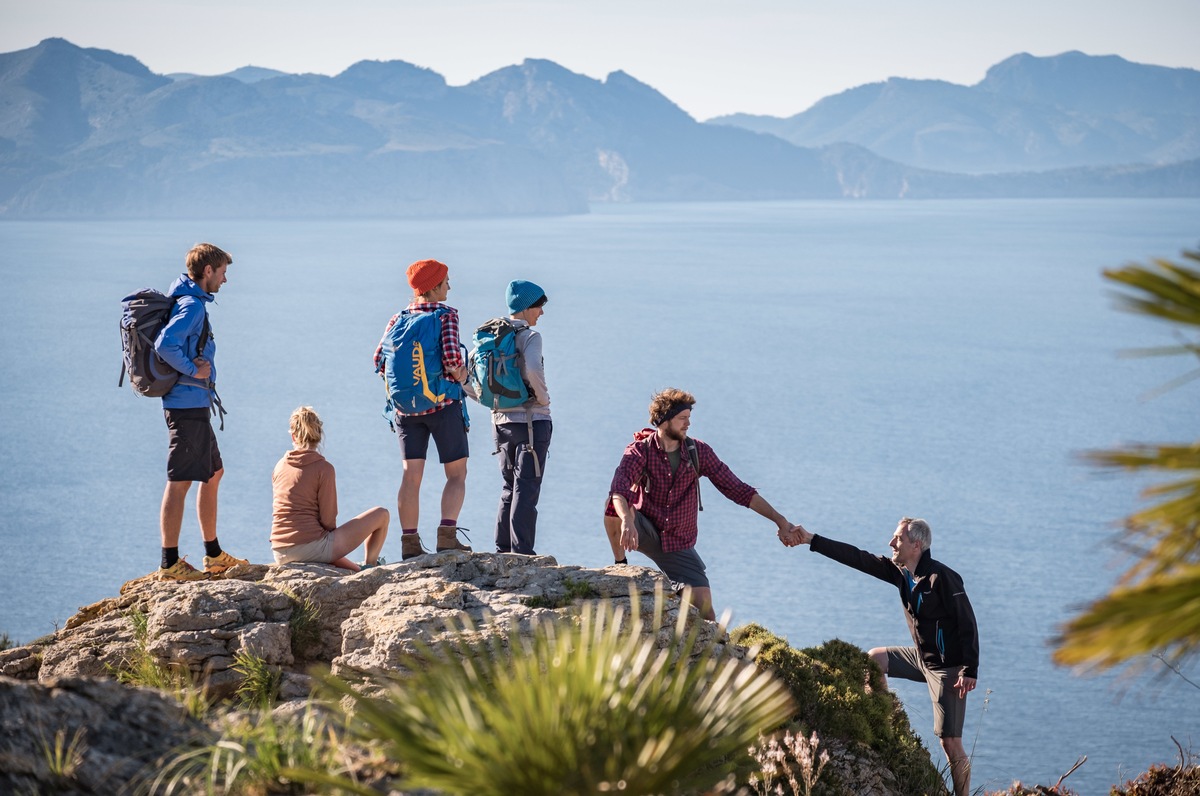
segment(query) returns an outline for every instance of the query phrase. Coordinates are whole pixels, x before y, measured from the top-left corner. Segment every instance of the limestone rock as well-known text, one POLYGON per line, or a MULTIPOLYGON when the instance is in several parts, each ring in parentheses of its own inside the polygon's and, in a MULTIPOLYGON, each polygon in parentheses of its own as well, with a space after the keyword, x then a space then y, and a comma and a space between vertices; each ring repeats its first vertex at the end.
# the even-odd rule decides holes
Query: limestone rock
POLYGON ((108 794, 132 791, 132 786, 156 775, 159 762, 186 744, 214 743, 216 734, 190 716, 173 700, 150 689, 126 687, 112 680, 66 679, 43 683, 31 683, 0 677, 0 793, 63 793, 108 794), (57 747, 62 764, 55 771, 50 762, 57 747))
MULTIPOLYGON (((311 667, 321 665, 347 680, 370 688, 374 674, 403 674, 408 656, 427 645, 436 645, 464 626, 480 641, 529 629, 541 619, 569 613, 585 600, 604 597, 615 603, 628 624, 635 609, 649 625, 657 591, 669 586, 658 571, 626 564, 598 570, 559 565, 552 557, 448 551, 354 573, 322 565, 241 566, 214 580, 164 583, 150 576, 127 583, 119 595, 84 607, 60 630, 32 646, 0 651, 0 792, 113 793, 140 780, 159 758, 184 742, 211 743, 220 731, 219 718, 208 728, 193 720, 170 698, 115 682, 120 671, 139 667, 185 671, 213 697, 231 696, 243 681, 235 659, 249 653, 280 675, 278 716, 302 716, 317 681, 311 667), (53 773, 45 755, 46 743, 67 746, 77 738, 71 776, 53 773)), ((896 793, 885 767, 868 750, 833 748, 832 768, 849 793, 896 793)), ((728 643, 723 626, 701 620, 693 607, 681 618, 681 601, 668 598, 657 645, 669 646, 674 625, 683 620, 702 642, 728 643)), ((729 651, 742 658, 747 650, 733 645, 729 651)))

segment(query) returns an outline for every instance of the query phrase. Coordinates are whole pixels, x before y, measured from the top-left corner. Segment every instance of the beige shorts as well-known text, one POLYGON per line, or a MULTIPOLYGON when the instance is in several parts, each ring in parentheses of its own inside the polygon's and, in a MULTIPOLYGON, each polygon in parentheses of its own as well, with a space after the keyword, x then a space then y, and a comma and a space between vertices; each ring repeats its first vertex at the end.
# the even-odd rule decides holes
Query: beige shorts
POLYGON ((333 561, 333 551, 334 537, 332 532, 328 532, 320 539, 309 543, 273 548, 274 557, 277 564, 300 563, 320 563, 327 564, 333 561))

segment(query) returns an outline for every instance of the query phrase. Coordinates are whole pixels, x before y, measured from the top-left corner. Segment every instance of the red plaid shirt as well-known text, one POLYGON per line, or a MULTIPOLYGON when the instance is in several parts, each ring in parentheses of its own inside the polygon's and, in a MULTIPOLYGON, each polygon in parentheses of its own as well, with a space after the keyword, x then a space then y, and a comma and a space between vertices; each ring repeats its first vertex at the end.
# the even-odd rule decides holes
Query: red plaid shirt
POLYGON ((613 495, 622 495, 631 507, 643 513, 659 531, 664 552, 681 551, 695 547, 698 530, 698 496, 700 475, 706 477, 726 497, 741 506, 748 506, 758 490, 741 481, 717 456, 710 446, 699 440, 695 440, 700 468, 696 474, 686 447, 681 444, 679 467, 672 474, 668 455, 662 448, 654 429, 645 429, 636 434, 633 442, 627 446, 611 483, 607 515, 616 514, 611 504, 613 495), (648 455, 646 437, 651 437, 648 455))
MULTIPOLYGON (((459 334, 459 322, 457 310, 439 302, 414 302, 405 309, 409 312, 419 311, 430 312, 443 307, 450 311, 441 316, 441 331, 442 361, 444 372, 448 374, 450 370, 465 366, 459 334)), ((401 315, 397 313, 389 321, 374 354, 374 366, 383 378, 383 340, 401 315)), ((454 401, 449 400, 440 403, 432 409, 414 414, 429 414, 438 411, 454 401)))

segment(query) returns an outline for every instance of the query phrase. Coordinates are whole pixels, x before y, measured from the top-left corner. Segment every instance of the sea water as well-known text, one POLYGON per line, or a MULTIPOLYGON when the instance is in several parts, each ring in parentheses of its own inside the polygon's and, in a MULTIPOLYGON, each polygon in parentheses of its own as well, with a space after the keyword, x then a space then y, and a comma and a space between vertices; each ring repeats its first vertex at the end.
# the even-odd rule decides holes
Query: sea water
MULTIPOLYGON (((979 688, 969 699, 964 742, 974 752, 974 785, 1003 789, 1014 779, 1051 784, 1084 753, 1090 758, 1066 783, 1089 794, 1177 754, 1171 738, 1200 749, 1200 690, 1152 659, 1142 673, 1083 677, 1051 664, 1052 638, 1060 624, 1111 587, 1130 561, 1119 552, 1119 520, 1141 505, 1135 479, 1096 473, 1078 454, 1137 441, 1192 441, 1198 437, 1196 384, 1151 395, 1195 363, 1182 359, 1120 358, 1121 350, 1176 343, 1169 327, 1118 310, 1101 270, 1195 248, 1200 234, 1200 200, 1026 200, 941 202, 808 202, 597 206, 586 216, 479 220, 11 222, 0 223, 0 463, 0 631, 23 643, 54 630, 80 606, 114 594, 122 582, 154 569, 159 559, 158 512, 165 476, 166 433, 159 404, 119 388, 118 300, 142 286, 169 287, 192 243, 210 240, 235 258, 211 312, 227 427, 218 435, 227 473, 221 485, 219 535, 225 549, 258 562, 270 561, 271 467, 289 446, 287 418, 296 405, 313 404, 326 422, 326 457, 336 465, 343 519, 376 504, 393 508, 401 471, 397 443, 380 414, 384 395, 371 358, 387 319, 408 301, 403 268, 414 259, 435 257, 451 265, 450 304, 460 309, 464 331, 504 311, 504 286, 513 277, 536 281, 550 296, 541 323, 555 428, 542 494, 537 549, 565 564, 601 567, 613 560, 599 519, 614 466, 657 389, 675 385, 697 396, 691 430, 794 523, 882 554, 900 516, 924 516, 933 527, 933 554, 962 574, 978 618, 982 651, 979 688)), ((770 522, 723 499, 706 483, 698 549, 708 565, 718 612, 731 609, 734 623, 760 622, 801 648, 837 637, 864 647, 909 643, 895 589, 803 549, 783 549, 770 522)), ((478 550, 490 549, 499 481, 487 414, 473 406, 468 496, 460 519, 478 550)), ((893 680, 916 728, 940 762, 925 686, 893 680)), ((436 520, 439 479, 430 467, 421 501, 427 545, 436 520)), ((198 564, 203 552, 190 499, 180 549, 198 564)), ((397 530, 384 553, 399 560, 397 530)))

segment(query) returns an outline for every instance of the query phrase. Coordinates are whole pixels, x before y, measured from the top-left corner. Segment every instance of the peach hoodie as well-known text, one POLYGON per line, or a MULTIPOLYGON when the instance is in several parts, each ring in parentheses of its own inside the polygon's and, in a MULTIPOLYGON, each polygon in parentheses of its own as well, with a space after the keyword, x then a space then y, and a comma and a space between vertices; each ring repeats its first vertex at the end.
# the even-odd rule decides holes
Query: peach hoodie
POLYGON ((273 519, 270 538, 273 549, 315 542, 336 527, 337 499, 334 467, 320 453, 310 450, 290 450, 275 466, 272 477, 273 491, 273 519))

